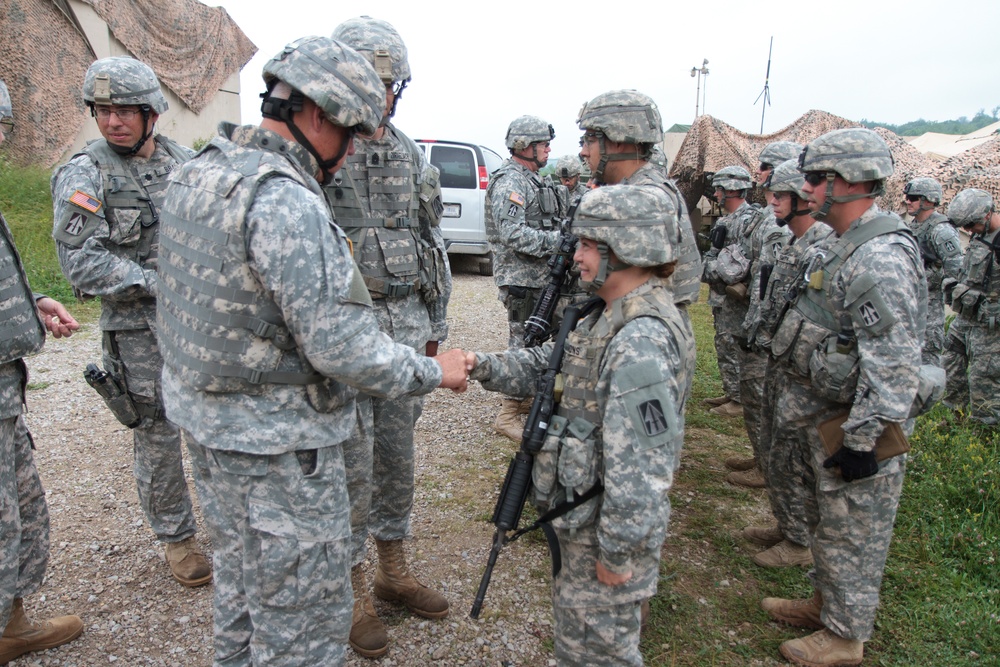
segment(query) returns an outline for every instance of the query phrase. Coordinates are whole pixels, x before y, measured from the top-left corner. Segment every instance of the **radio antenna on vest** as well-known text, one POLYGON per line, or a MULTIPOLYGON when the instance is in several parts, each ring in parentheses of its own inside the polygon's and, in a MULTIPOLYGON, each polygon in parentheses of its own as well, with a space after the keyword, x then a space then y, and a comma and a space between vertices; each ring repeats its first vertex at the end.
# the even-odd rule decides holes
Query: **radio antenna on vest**
POLYGON ((773 46, 773 36, 771 36, 770 40, 768 60, 764 88, 755 101, 754 105, 763 98, 765 103, 762 106, 762 114, 761 119, 760 134, 763 134, 764 114, 767 108, 770 104, 769 77, 771 62, 771 57, 773 46))

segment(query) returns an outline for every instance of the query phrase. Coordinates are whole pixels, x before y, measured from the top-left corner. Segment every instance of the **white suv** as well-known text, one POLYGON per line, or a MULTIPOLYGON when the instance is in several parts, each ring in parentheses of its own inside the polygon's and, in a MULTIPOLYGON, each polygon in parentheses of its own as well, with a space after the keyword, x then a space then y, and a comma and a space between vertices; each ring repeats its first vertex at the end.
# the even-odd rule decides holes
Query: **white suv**
POLYGON ((499 154, 484 146, 460 142, 417 139, 416 143, 423 149, 431 163, 439 169, 444 210, 441 222, 441 228, 448 252, 454 254, 468 254, 481 256, 479 268, 481 275, 492 275, 492 254, 486 237, 485 222, 485 195, 489 180, 489 175, 501 166, 503 159, 499 154))

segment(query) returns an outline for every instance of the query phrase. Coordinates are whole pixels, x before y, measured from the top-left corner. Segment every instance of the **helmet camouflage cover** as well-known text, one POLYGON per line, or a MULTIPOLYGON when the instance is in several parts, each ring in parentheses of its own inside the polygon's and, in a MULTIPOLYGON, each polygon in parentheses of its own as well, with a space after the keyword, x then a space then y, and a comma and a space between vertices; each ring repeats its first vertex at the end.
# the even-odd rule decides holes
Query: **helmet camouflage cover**
POLYGON ((83 88, 83 99, 89 105, 147 106, 157 114, 163 114, 168 108, 168 103, 162 92, 159 81, 151 67, 140 61, 124 55, 100 59, 91 64, 86 73, 83 88))
POLYGON ((952 222, 959 226, 966 226, 983 223, 987 223, 990 215, 994 210, 994 202, 992 196, 984 190, 973 188, 968 188, 957 193, 948 206, 947 215, 952 222))
POLYGON ((408 51, 398 31, 386 21, 366 16, 361 16, 343 22, 335 28, 332 37, 358 51, 373 66, 383 83, 390 83, 411 80, 411 72, 408 60, 408 51))
POLYGON ((724 168, 715 173, 712 177, 712 184, 713 188, 722 188, 729 191, 735 191, 746 190, 752 187, 752 180, 750 174, 744 167, 737 165, 731 165, 724 168))
POLYGON ((602 132, 611 141, 630 144, 659 143, 663 140, 662 120, 655 102, 648 96, 635 90, 614 90, 599 95, 583 106, 580 111, 577 120, 580 129, 602 132))
POLYGON ((905 195, 910 195, 919 196, 934 204, 940 204, 943 196, 942 188, 939 182, 933 178, 925 177, 919 177, 913 179, 906 184, 903 191, 905 195))
POLYGON ((523 150, 533 143, 549 141, 555 137, 553 126, 537 116, 524 115, 517 118, 511 122, 508 128, 505 140, 506 147, 514 151, 523 150))
POLYGON ((573 230, 579 237, 605 243, 622 263, 639 267, 652 267, 674 261, 675 257, 672 239, 676 238, 678 223, 676 212, 667 194, 658 188, 629 185, 608 185, 589 191, 582 197, 573 222, 573 230))
POLYGON ((331 38, 325 37, 303 37, 288 45, 265 65, 262 76, 269 89, 275 80, 284 82, 311 100, 324 111, 330 121, 342 127, 355 128, 363 134, 373 134, 379 126, 385 106, 385 87, 368 61, 355 50, 331 38))
POLYGON ((803 187, 805 183, 804 175, 798 169, 798 159, 788 159, 774 167, 763 187, 773 192, 792 192, 803 200, 807 199, 807 195, 804 191, 803 187))
POLYGON ((0 119, 12 117, 12 102, 7 88, 4 82, 0 79, 0 119))
POLYGON ((799 169, 804 172, 834 172, 850 183, 858 183, 870 181, 881 181, 894 174, 894 161, 888 146, 878 134, 866 128, 846 128, 829 132, 813 140, 804 148, 799 158, 799 169))
POLYGON ((571 178, 575 176, 579 176, 581 172, 581 162, 578 156, 570 155, 566 155, 559 158, 557 162, 555 171, 558 178, 571 178))
POLYGON ((797 159, 802 150, 803 146, 799 143, 788 141, 779 141, 768 144, 761 152, 759 158, 760 162, 764 164, 768 164, 773 167, 782 163, 788 160, 797 159))

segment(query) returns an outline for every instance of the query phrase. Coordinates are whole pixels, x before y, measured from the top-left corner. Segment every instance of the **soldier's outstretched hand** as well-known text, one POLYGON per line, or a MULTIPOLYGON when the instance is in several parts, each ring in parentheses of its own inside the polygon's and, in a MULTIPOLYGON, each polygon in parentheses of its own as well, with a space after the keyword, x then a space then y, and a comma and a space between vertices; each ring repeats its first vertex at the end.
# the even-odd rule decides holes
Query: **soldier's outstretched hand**
POLYGON ((43 297, 36 302, 36 306, 39 316, 47 330, 56 338, 68 337, 81 326, 72 316, 61 303, 49 297, 43 297))
POLYGON ((440 387, 448 388, 458 393, 464 392, 467 388, 469 370, 467 360, 467 354, 461 349, 455 348, 433 357, 442 368, 443 378, 440 387))

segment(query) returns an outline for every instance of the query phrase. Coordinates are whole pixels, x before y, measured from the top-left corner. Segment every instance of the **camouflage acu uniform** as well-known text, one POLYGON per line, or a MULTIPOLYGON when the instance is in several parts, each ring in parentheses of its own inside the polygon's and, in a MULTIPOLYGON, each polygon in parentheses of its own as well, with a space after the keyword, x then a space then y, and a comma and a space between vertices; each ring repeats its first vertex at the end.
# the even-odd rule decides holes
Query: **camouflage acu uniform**
POLYGON ((534 304, 548 280, 547 258, 558 248, 560 234, 554 219, 560 215, 559 196, 550 178, 541 176, 509 158, 492 176, 486 195, 485 213, 487 237, 494 255, 494 280, 499 289, 499 297, 508 311, 509 339, 508 348, 515 349, 523 346, 524 322, 532 313, 534 304))
POLYGON ((816 425, 848 409, 844 445, 852 450, 870 451, 887 422, 906 423, 917 391, 917 377, 926 319, 926 286, 918 246, 901 221, 886 216, 873 205, 841 237, 831 236, 822 244, 825 254, 814 276, 823 286, 800 290, 797 300, 785 313, 770 344, 784 374, 774 413, 784 417, 775 424, 774 443, 789 443, 789 475, 797 475, 806 494, 804 508, 812 536, 814 567, 809 576, 824 600, 820 619, 826 627, 841 638, 865 641, 871 636, 881 580, 902 485, 906 458, 897 457, 881 462, 875 475, 845 483, 836 469, 822 467, 827 456, 818 439, 816 425))
POLYGON ((4 297, 0 302, 0 311, 4 324, 0 332, 0 627, 6 627, 13 600, 24 597, 38 590, 43 581, 49 556, 49 517, 45 497, 32 454, 33 442, 22 417, 28 375, 26 366, 22 358, 40 350, 44 341, 44 328, 37 315, 34 301, 41 296, 32 293, 12 236, 5 220, 0 213, 0 284, 4 297))
POLYGON ((790 237, 778 255, 760 306, 760 317, 753 335, 753 344, 768 355, 764 386, 758 447, 762 470, 768 487, 770 505, 783 537, 796 545, 808 545, 811 540, 803 509, 810 495, 803 481, 811 475, 807 453, 800 450, 800 440, 774 439, 775 432, 789 433, 784 421, 787 415, 776 407, 783 399, 789 379, 780 369, 780 365, 770 354, 770 340, 789 300, 793 301, 798 290, 803 289, 802 278, 807 266, 824 240, 832 234, 832 229, 823 223, 814 223, 800 238, 790 237))
POLYGON ((958 285, 952 291, 952 308, 958 313, 949 328, 944 353, 947 387, 944 403, 952 408, 964 408, 971 405, 970 418, 991 425, 1000 424, 1000 267, 1000 230, 987 231, 983 233, 974 235, 966 252, 958 285))
POLYGON ((155 330, 159 212, 163 207, 168 178, 179 163, 192 155, 191 151, 159 135, 151 158, 118 156, 103 139, 93 142, 54 172, 51 183, 54 206, 54 238, 62 271, 78 294, 101 297, 102 306, 100 324, 103 334, 104 367, 123 382, 143 418, 134 431, 134 470, 140 502, 153 533, 163 542, 179 542, 193 535, 197 529, 183 469, 180 434, 176 426, 164 417, 160 385, 162 359, 158 349, 155 330))
MULTIPOLYGON (((600 479, 606 488, 602 494, 554 521, 562 556, 562 569, 553 581, 555 655, 559 665, 642 665, 639 649, 639 609, 642 601, 655 594, 659 577, 659 557, 670 514, 669 494, 683 439, 683 399, 686 383, 685 359, 692 342, 673 303, 673 295, 658 282, 648 282, 581 322, 568 340, 562 370, 567 385, 533 472, 533 496, 540 512, 563 501, 570 493, 582 494, 600 479), (595 568, 598 561, 615 574, 631 571, 633 576, 623 585, 608 587, 597 580, 595 568)), ((517 394, 527 392, 545 368, 553 343, 541 347, 512 351, 499 355, 480 355, 472 378, 482 380, 486 388, 517 394)))
MULTIPOLYGON (((446 308, 452 285, 450 270, 440 230, 440 191, 438 170, 427 162, 422 151, 404 134, 390 123, 381 139, 355 139, 355 153, 324 191, 337 222, 351 241, 357 263, 372 298, 380 329, 394 340, 423 354, 426 343, 447 338, 446 308)), ((409 536, 414 490, 414 426, 422 411, 421 397, 404 396, 392 399, 359 397, 359 416, 368 420, 345 446, 345 455, 353 462, 349 467, 354 519, 352 529, 355 546, 354 563, 365 558, 365 541, 370 530, 380 540, 397 540, 409 536)))
MULTIPOLYGON (((698 301, 700 289, 700 279, 702 272, 702 261, 686 205, 675 184, 666 175, 664 167, 650 161, 630 176, 622 180, 622 184, 641 185, 654 185, 667 192, 669 201, 676 201, 678 206, 677 215, 682 238, 677 249, 677 258, 674 272, 667 281, 666 286, 674 296, 674 303, 680 314, 689 338, 694 341, 694 333, 687 307, 698 301)), ((687 356, 685 362, 685 375, 688 380, 685 390, 685 405, 690 396, 696 365, 696 347, 692 345, 687 348, 687 356)))
POLYGON ((353 595, 350 585, 350 509, 341 444, 355 428, 355 389, 386 398, 429 392, 442 381, 439 364, 381 334, 369 296, 342 232, 334 226, 321 190, 313 178, 319 164, 302 146, 261 128, 223 124, 220 133, 198 157, 182 166, 171 183, 163 216, 159 323, 165 362, 163 384, 167 413, 184 429, 215 550, 215 663, 219 665, 281 664, 294 665, 343 664, 350 629, 353 595), (212 323, 225 313, 225 327, 212 323), (230 296, 206 299, 206 294, 230 296))
POLYGON ((760 222, 766 216, 761 210, 745 202, 733 212, 719 219, 716 225, 724 224, 727 230, 726 247, 721 250, 713 247, 704 255, 702 281, 709 284, 710 290, 708 304, 712 307, 715 329, 715 346, 725 395, 737 402, 741 402, 739 365, 742 354, 741 346, 745 342, 743 326, 749 306, 749 300, 729 293, 726 286, 746 282, 748 269, 734 269, 727 257, 731 257, 734 250, 747 242, 755 222, 760 222), (724 250, 727 255, 722 255, 722 265, 730 263, 726 277, 720 269, 720 254, 724 250))
POLYGON ((938 366, 942 365, 941 355, 944 345, 945 336, 944 317, 944 294, 942 285, 945 280, 952 284, 960 279, 963 254, 962 247, 957 231, 945 215, 934 211, 924 222, 911 221, 910 225, 918 242, 923 260, 928 286, 928 322, 922 359, 923 363, 938 366))

